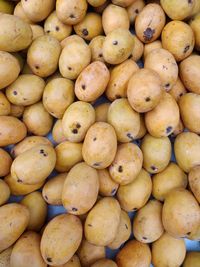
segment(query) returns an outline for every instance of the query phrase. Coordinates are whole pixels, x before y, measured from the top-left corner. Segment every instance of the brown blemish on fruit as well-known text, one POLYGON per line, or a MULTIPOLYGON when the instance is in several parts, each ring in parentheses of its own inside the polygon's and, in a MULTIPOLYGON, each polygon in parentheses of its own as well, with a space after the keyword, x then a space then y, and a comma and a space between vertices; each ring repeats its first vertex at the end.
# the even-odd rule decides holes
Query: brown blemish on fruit
POLYGON ((103 57, 103 53, 102 55, 100 52, 99 57, 103 57))
POLYGON ((88 224, 89 227, 92 227, 92 224, 88 224))
POLYGON ((14 93, 12 94, 17 95, 18 94, 16 90, 12 92, 14 93))
POLYGON ((170 87, 170 83, 168 83, 163 86, 167 89, 170 87))
POLYGON ((23 181, 21 179, 17 178, 17 182, 22 183, 23 181))
POLYGON ((59 26, 57 26, 55 27, 56 31, 59 31, 60 27, 59 29, 59 26))
POLYGON ((191 4, 193 3, 193 0, 188 0, 188 3, 191 4))
POLYGON ((166 129, 166 133, 168 134, 172 132, 173 128, 172 126, 168 126, 166 129))
POLYGON ((50 30, 45 31, 48 33, 50 33, 50 30))
POLYGON ((149 27, 143 32, 145 34, 143 36, 145 41, 150 41, 152 39, 153 35, 155 32, 155 30, 154 30, 149 27))
POLYGON ((89 34, 87 29, 84 28, 82 31, 83 35, 86 36, 89 34))
POLYGON ((118 168, 118 172, 122 173, 123 171, 123 167, 120 165, 118 168))
POLYGON ((139 10, 137 8, 135 11, 136 14, 139 14, 139 10))
POLYGON ((72 68, 70 67, 68 67, 68 70, 72 70, 72 68))
POLYGON ((134 140, 133 135, 132 137, 131 133, 127 133, 127 137, 132 141, 134 140))
POLYGON ((145 100, 147 102, 148 102, 152 99, 150 97, 146 97, 145 100))
POLYGON ((76 129, 72 129, 72 133, 75 134, 79 133, 78 132, 78 130, 76 129))
POLYGON ((45 194, 44 198, 47 200, 48 200, 48 198, 45 194))
POLYGON ((39 69, 39 66, 37 65, 34 66, 36 67, 34 68, 39 69))
POLYGON ((52 259, 49 257, 46 258, 47 262, 52 262, 52 259))
POLYGON ((127 224, 126 223, 125 226, 127 230, 128 228, 127 224))
POLYGON ((190 45, 187 45, 184 49, 184 53, 185 53, 190 49, 190 45))
POLYGON ((147 240, 147 237, 142 237, 143 240, 147 240))
POLYGON ((97 167, 101 165, 101 162, 97 162, 92 165, 97 167))
POLYGON ((114 40, 116 41, 113 41, 113 45, 118 45, 118 41, 114 40))
POLYGON ((152 165, 151 168, 153 171, 157 171, 158 170, 157 167, 156 167, 152 165))
POLYGON ((190 235, 191 233, 192 232, 188 232, 187 235, 190 235))
POLYGON ((40 155, 41 153, 45 158, 47 155, 43 149, 41 149, 40 151, 40 155))
POLYGON ((116 193, 116 189, 114 189, 111 191, 111 195, 114 195, 116 193))
POLYGON ((93 141, 96 141, 98 139, 95 137, 94 136, 93 141))
POLYGON ((69 17, 73 19, 74 18, 75 18, 74 14, 70 14, 70 16, 69 17))
POLYGON ((78 129, 82 127, 81 126, 80 123, 77 123, 76 125, 76 129, 77 127, 78 129))
POLYGON ((86 88, 86 86, 84 84, 81 86, 84 91, 86 88))
POLYGON ((76 212, 77 210, 78 212, 78 209, 74 207, 72 207, 72 211, 76 212))

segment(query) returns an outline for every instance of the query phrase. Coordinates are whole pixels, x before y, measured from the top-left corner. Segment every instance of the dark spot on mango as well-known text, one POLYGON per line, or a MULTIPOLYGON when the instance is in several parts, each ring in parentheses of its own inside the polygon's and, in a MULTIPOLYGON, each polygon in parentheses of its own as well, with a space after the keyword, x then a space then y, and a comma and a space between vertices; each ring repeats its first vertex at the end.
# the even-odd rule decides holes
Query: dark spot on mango
POLYGON ((28 98, 23 98, 24 101, 28 100, 26 99, 28 98))
POLYGON ((60 28, 57 26, 55 27, 56 31, 59 31, 60 28))
POLYGON ((188 232, 187 235, 190 235, 191 233, 192 232, 188 232))
POLYGON ((86 36, 89 34, 87 29, 84 28, 82 31, 83 35, 86 36))
POLYGON ((170 87, 170 83, 168 83, 163 86, 167 89, 170 87))
POLYGON ((48 33, 50 33, 50 30, 45 31, 48 33))
POLYGON ((72 70, 72 68, 70 67, 68 67, 68 70, 72 70))
POLYGON ((77 123, 76 125, 76 129, 77 127, 78 129, 82 127, 81 126, 80 123, 77 123))
POLYGON ((34 68, 39 69, 39 66, 37 65, 34 66, 36 67, 34 68))
POLYGON ((183 93, 180 93, 179 95, 180 97, 183 96, 183 93))
POLYGON ((96 141, 98 139, 95 137, 94 136, 93 141, 96 141))
POLYGON ((113 41, 113 45, 118 45, 118 41, 114 40, 116 41, 113 41))
POLYGON ((73 134, 77 134, 78 132, 78 130, 77 129, 73 129, 72 132, 73 134))
POLYGON ((72 207, 72 211, 76 212, 77 210, 78 212, 78 209, 74 207, 72 207))
POLYGON ((127 133, 127 137, 132 141, 134 140, 133 135, 132 137, 131 133, 127 133))
POLYGON ((126 223, 125 226, 127 230, 128 228, 127 224, 126 223))
POLYGON ((184 49, 184 53, 185 53, 189 50, 190 46, 191 45, 187 45, 184 49))
POLYGON ((155 32, 155 30, 154 30, 149 27, 143 32, 145 34, 143 36, 145 41, 150 41, 152 39, 153 35, 155 32))
POLYGON ((156 171, 157 169, 158 168, 152 165, 151 168, 153 171, 156 171))
POLYGON ((44 198, 47 200, 48 200, 48 198, 45 194, 44 198))
POLYGON ((136 211, 137 209, 138 208, 133 208, 132 211, 136 211))
POLYGON ((173 128, 174 127, 168 126, 166 129, 166 133, 168 134, 172 132, 173 128))
POLYGON ((41 148, 40 153, 43 154, 44 152, 43 148, 42 150, 41 148))
POLYGON ((101 162, 97 162, 92 165, 97 167, 101 165, 101 162))
POLYGON ((137 9, 135 9, 135 13, 138 14, 139 12, 139 10, 137 9))
POLYGON ((13 94, 16 95, 18 94, 17 91, 13 91, 13 94))
POLYGON ((46 261, 47 259, 47 262, 52 262, 52 259, 49 257, 47 257, 46 261))
POLYGON ((90 227, 92 227, 92 225, 90 224, 87 225, 90 227))
POLYGON ((193 0, 188 0, 188 3, 191 4, 193 3, 193 0))
POLYGON ((103 57, 103 54, 101 53, 100 52, 99 57, 103 57))
POLYGON ((22 183, 23 181, 21 179, 17 178, 17 182, 22 183))
POLYGON ((146 97, 145 100, 147 102, 148 102, 152 99, 150 97, 146 97))
POLYGON ((123 167, 120 165, 118 168, 118 172, 122 173, 123 171, 123 167))
POLYGON ((142 237, 142 239, 147 240, 147 237, 142 237))
POLYGON ((86 87, 87 86, 83 85, 81 86, 84 91, 86 88, 86 87))
POLYGON ((71 18, 75 18, 74 14, 70 14, 69 18, 70 17, 71 18))

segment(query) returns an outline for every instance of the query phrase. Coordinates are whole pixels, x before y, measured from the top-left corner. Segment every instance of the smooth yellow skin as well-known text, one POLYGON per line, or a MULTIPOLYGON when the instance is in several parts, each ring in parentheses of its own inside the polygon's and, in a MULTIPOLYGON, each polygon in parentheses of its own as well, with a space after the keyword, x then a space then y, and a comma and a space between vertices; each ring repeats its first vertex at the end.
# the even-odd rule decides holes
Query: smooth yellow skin
POLYGON ((9 175, 5 177, 4 180, 8 185, 10 189, 12 195, 18 196, 25 195, 26 195, 39 189, 43 186, 44 182, 38 183, 39 184, 29 185, 23 184, 18 182, 10 175, 9 175))
POLYGON ((91 125, 95 122, 95 111, 92 105, 88 103, 82 101, 78 101, 73 103, 66 109, 66 110, 63 116, 62 121, 62 125, 64 136, 71 142, 79 142, 83 141, 87 131, 91 125))
POLYGON ((82 155, 82 143, 75 143, 67 141, 61 143, 55 148, 56 154, 56 165, 55 167, 57 171, 61 172, 65 172, 70 170, 73 166, 79 162, 81 162, 83 158, 82 155))
MULTIPOLYGON (((66 263, 62 265, 59 265, 59 267, 81 267, 80 261, 77 255, 73 255, 75 256, 71 256, 73 257, 66 263)), ((58 267, 56 266, 51 266, 54 267, 58 267)))
POLYGON ((44 29, 45 33, 50 35, 54 37, 59 41, 63 41, 62 40, 70 35, 72 31, 72 27, 71 25, 67 25, 60 21, 57 16, 56 13, 56 11, 55 11, 51 13, 45 21, 44 25, 44 29))
MULTIPOLYGON (((190 21, 189 24, 193 31, 195 36, 195 46, 196 50, 198 50, 199 52, 200 48, 200 34, 199 30, 200 24, 200 11, 199 14, 198 12, 190 21)), ((200 1, 198 0, 195 1, 198 2, 199 2, 199 7, 200 7, 200 1)), ((199 8, 199 12, 200 10, 200 8, 199 8)))
POLYGON ((95 37, 101 35, 103 32, 102 19, 100 15, 96 13, 91 12, 86 14, 82 21, 75 25, 74 26, 74 30, 76 33, 76 34, 80 36, 86 40, 91 40, 95 37))
POLYGON ((57 1, 56 2, 56 12, 59 19, 60 20, 64 23, 70 25, 74 25, 82 21, 86 14, 87 8, 88 7, 87 2, 86 0, 76 0, 70 1, 72 0, 59 0, 57 1))
POLYGON ((105 62, 104 58, 103 57, 103 45, 105 38, 105 36, 100 35, 95 37, 94 37, 89 44, 89 46, 91 50, 91 58, 92 62, 94 61, 98 61, 105 62))
POLYGON ((92 265, 90 266, 93 267, 117 267, 116 263, 113 261, 109 259, 101 259, 99 260, 92 265))
POLYGON ((122 7, 127 7, 132 4, 134 0, 112 0, 112 3, 116 5, 118 5, 122 7))
POLYGON ((169 91, 175 84, 177 80, 178 76, 178 66, 172 54, 168 51, 164 49, 160 48, 156 49, 154 49, 146 55, 144 65, 145 68, 150 69, 158 73, 161 79, 163 88, 164 90, 169 91))
POLYGON ((160 238, 161 235, 163 234, 164 230, 162 222, 162 205, 159 201, 155 200, 150 200, 147 204, 138 211, 134 219, 133 226, 133 231, 135 238, 139 241, 143 243, 151 243, 160 238))
POLYGON ((72 39, 72 36, 69 37, 65 39, 66 43, 64 46, 60 56, 59 63, 59 69, 63 77, 70 79, 76 79, 79 75, 90 62, 91 60, 91 50, 90 48, 81 37, 77 36, 75 36, 77 37, 72 39))
POLYGON ((143 55, 144 59, 144 61, 146 57, 148 53, 149 53, 155 49, 160 48, 162 48, 162 44, 160 40, 156 40, 152 42, 144 45, 144 51, 143 55))
POLYGON ((77 253, 78 255, 82 266, 85 267, 89 266, 98 260, 106 257, 105 247, 104 246, 100 246, 94 245, 91 243, 90 243, 85 239, 83 239, 77 253))
POLYGON ((188 181, 187 176, 178 165, 172 162, 160 173, 154 175, 152 179, 153 184, 152 193, 154 197, 158 200, 163 201, 165 200, 165 198, 170 191, 177 188, 186 188, 187 186, 188 181))
POLYGON ((35 135, 44 136, 48 134, 52 127, 53 123, 53 118, 46 110, 42 102, 38 102, 25 108, 23 115, 23 121, 25 124, 29 132, 30 132, 35 135))
POLYGON ((12 204, 7 204, 1 207, 0 208, 0 217, 1 221, 0 228, 0 252, 10 247, 21 235, 25 230, 28 224, 30 216, 28 209, 24 206, 20 204, 14 203, 10 203, 12 204))
POLYGON ((125 185, 130 183, 136 179, 142 168, 143 158, 142 152, 138 146, 132 143, 128 143, 124 144, 118 145, 117 154, 116 152, 115 158, 110 167, 109 168, 109 172, 113 180, 121 185, 125 185))
POLYGON ((96 122, 107 122, 108 112, 110 105, 110 103, 103 103, 95 107, 95 117, 96 122))
POLYGON ((96 170, 86 164, 86 163, 82 162, 77 164, 71 169, 67 175, 63 188, 62 195, 62 201, 63 205, 69 213, 77 215, 81 215, 87 213, 93 206, 96 202, 99 190, 99 183, 98 174, 96 170))
POLYGON ((149 111, 155 108, 159 103, 163 95, 162 81, 161 80, 159 76, 155 71, 148 69, 140 69, 134 73, 129 81, 127 90, 127 94, 128 100, 132 108, 136 111, 140 113, 148 112, 149 111))
POLYGON ((166 232, 161 236, 161 237, 152 244, 152 263, 153 263, 155 267, 159 266, 160 267, 165 267, 167 263, 169 267, 174 267, 181 266, 185 257, 186 253, 186 249, 185 242, 183 239, 177 239, 173 237, 166 232))
MULTIPOLYGON (((14 6, 12 2, 8 2, 7 0, 0 0, 0 12, 8 14, 13 14, 14 8, 14 6)), ((5 267, 7 267, 6 265, 5 267)))
POLYGON ((142 10, 144 8, 145 4, 144 0, 136 0, 134 1, 133 2, 133 3, 127 7, 127 11, 129 16, 130 23, 131 25, 134 24, 135 20, 138 15, 142 10))
POLYGON ((50 13, 54 8, 55 3, 54 0, 44 0, 39 2, 36 0, 29 0, 31 1, 22 0, 21 2, 25 13, 28 17, 28 18, 34 22, 39 22, 45 19, 50 13))
POLYGON ((22 204, 28 208, 30 213, 30 218, 29 223, 27 227, 28 230, 37 231, 38 231, 41 229, 45 222, 47 214, 47 206, 40 192, 36 191, 37 192, 33 192, 26 196, 25 196, 21 202, 21 204, 22 204))
POLYGON ((28 50, 27 57, 27 62, 31 69, 34 73, 35 74, 41 77, 46 77, 52 74, 56 71, 58 64, 59 58, 61 51, 61 46, 59 42, 56 38, 53 37, 48 35, 43 35, 45 36, 41 36, 34 40, 28 50))
POLYGON ((3 116, 1 115, 5 116, 10 114, 11 109, 11 105, 4 93, 0 91, 0 116, 3 116))
POLYGON ((41 255, 40 248, 40 240, 41 238, 39 234, 31 231, 28 231, 23 234, 18 240, 13 247, 10 259, 10 266, 15 267, 27 267, 25 266, 33 267, 37 266, 40 267, 47 267, 47 265, 44 261, 41 255))
POLYGON ((200 254, 197 250, 197 252, 187 252, 186 257, 183 264, 183 267, 197 267, 199 266, 200 258, 200 254))
POLYGON ((19 155, 28 150, 38 145, 48 145, 53 146, 50 140, 45 137, 39 136, 29 136, 25 138, 22 141, 17 144, 12 148, 11 153, 12 157, 15 158, 19 155))
POLYGON ((118 28, 109 33, 106 37, 103 46, 103 56, 106 62, 110 64, 119 64, 126 60, 131 54, 133 49, 134 43, 134 39, 132 35, 129 30, 125 29, 118 28))
POLYGON ((17 157, 13 162, 11 168, 11 174, 14 179, 19 182, 26 184, 37 184, 43 182, 50 174, 54 168, 55 167, 56 159, 56 154, 54 148, 51 147, 53 146, 47 145, 38 145, 24 152, 17 157))
POLYGON ((120 185, 120 186, 117 193, 117 199, 118 199, 122 209, 123 209, 128 212, 134 211, 141 208, 145 205, 149 198, 151 194, 152 188, 152 183, 150 175, 143 169, 142 169, 137 177, 133 182, 126 185, 120 185))
POLYGON ((17 143, 26 137, 27 131, 25 124, 18 119, 14 117, 8 116, 0 116, 0 127, 1 131, 0 140, 0 146, 5 146, 17 143))
POLYGON ((120 221, 121 208, 117 200, 111 197, 104 197, 96 203, 96 204, 90 211, 86 219, 84 227, 85 236, 87 241, 95 245, 102 246, 106 246, 115 239, 120 221))
POLYGON ((0 189, 1 193, 0 198, 0 206, 1 206, 6 203, 10 196, 10 189, 8 185, 4 180, 0 179, 0 189))
POLYGON ((134 45, 132 53, 132 55, 131 59, 135 61, 136 62, 142 57, 144 50, 144 45, 139 39, 136 35, 132 36, 134 37, 134 45))
POLYGON ((18 77, 6 90, 6 95, 8 99, 12 104, 24 106, 28 106, 33 104, 39 101, 42 97, 45 85, 45 81, 41 78, 35 75, 31 74, 25 74, 18 76, 18 77))
POLYGON ((182 81, 186 88, 187 89, 191 92, 198 94, 200 93, 200 87, 199 82, 198 82, 200 77, 199 73, 200 61, 200 56, 198 55, 191 55, 180 63, 179 68, 180 73, 180 77, 182 81))
POLYGON ((4 88, 16 80, 19 74, 20 70, 20 66, 18 60, 12 55, 11 54, 4 51, 0 51, 0 89, 2 89, 4 88))
POLYGON ((131 59, 127 59, 122 63, 116 66, 112 69, 111 70, 110 75, 110 79, 107 86, 106 90, 106 94, 107 98, 111 101, 115 100, 118 98, 128 97, 127 96, 127 89, 128 83, 133 74, 139 69, 138 65, 132 60, 131 59))
POLYGON ((60 119, 56 121, 53 127, 52 132, 52 137, 54 141, 58 144, 63 142, 67 140, 65 136, 64 135, 62 127, 62 120, 60 119))
POLYGON ((110 73, 108 69, 104 63, 99 61, 95 61, 88 65, 80 74, 77 79, 75 83, 75 93, 77 98, 82 101, 89 102, 95 101, 95 100, 103 94, 108 84, 110 77, 110 73))
POLYGON ((57 118, 62 118, 65 111, 69 106, 69 105, 73 103, 74 99, 74 83, 71 81, 67 79, 63 78, 55 78, 50 81, 45 87, 43 95, 43 102, 44 106, 49 113, 53 116, 57 118))
POLYGON ((181 188, 175 189, 169 192, 166 197, 163 207, 162 213, 162 217, 163 225, 166 231, 171 235, 176 238, 188 237, 190 234, 198 228, 200 220, 200 209, 199 204, 193 195, 188 190, 181 188))
POLYGON ((7 249, 0 253, 0 267, 10 267, 10 258, 12 251, 13 247, 12 246, 8 248, 7 249))
POLYGON ((190 16, 192 13, 196 1, 180 0, 173 0, 169 1, 165 0, 161 0, 160 3, 166 14, 173 20, 183 20, 190 16))
POLYGON ((161 6, 155 3, 151 3, 151 4, 146 5, 138 15, 136 18, 135 23, 135 28, 136 34, 140 40, 144 43, 149 43, 155 41, 160 35, 164 26, 166 21, 165 14, 161 6))
POLYGON ((200 164, 200 138, 197 134, 190 132, 183 132, 177 136, 175 141, 174 146, 175 157, 178 164, 181 169, 187 173, 194 167, 200 164))
POLYGON ((62 192, 67 173, 63 173, 55 176, 46 182, 42 190, 42 193, 43 197, 48 204, 53 205, 62 205, 62 192))
POLYGON ((128 30, 130 26, 129 18, 126 9, 113 4, 109 4, 104 10, 102 16, 102 23, 104 31, 106 35, 110 32, 116 29, 121 28, 126 29, 128 30), (117 17, 117 21, 116 19, 117 17))
POLYGON ((124 143, 130 142, 132 140, 136 137, 139 131, 140 127, 140 117, 138 113, 134 110, 133 110, 128 101, 126 98, 120 98, 122 99, 117 99, 113 101, 109 108, 107 117, 108 123, 113 126, 116 132, 118 141, 124 143))
POLYGON ((168 137, 155 138, 149 134, 146 134, 141 144, 141 149, 143 153, 143 157, 144 161, 143 162, 143 166, 148 172, 153 173, 158 173, 165 169, 167 166, 170 160, 171 156, 171 152, 172 150, 170 141, 168 137))
POLYGON ((150 249, 148 245, 140 242, 136 240, 131 240, 119 251, 116 257, 116 262, 118 266, 119 267, 130 267, 128 266, 135 267, 139 267, 137 266, 145 267, 149 267, 151 262, 151 253, 150 249))
POLYGON ((165 137, 170 135, 177 126, 179 122, 180 118, 179 109, 177 104, 173 97, 168 93, 163 93, 163 97, 158 105, 152 110, 146 113, 145 114, 145 124, 149 133, 153 136, 158 138, 161 137, 165 137))
POLYGON ((169 92, 170 95, 178 102, 182 95, 186 94, 187 92, 185 87, 183 83, 179 77, 178 78, 176 82, 172 87, 169 92))
POLYGON ((185 22, 179 21, 170 21, 170 22, 166 24, 162 32, 161 38, 162 40, 162 44, 163 48, 167 50, 171 53, 172 53, 175 58, 177 62, 181 61, 186 58, 192 53, 194 46, 195 42, 194 35, 192 28, 187 24, 185 22))
POLYGON ((112 179, 109 173, 108 169, 101 169, 103 170, 98 170, 99 184, 99 194, 102 196, 114 196, 116 193, 119 186, 119 184, 112 180, 112 179))
POLYGON ((200 178, 199 180, 200 167, 198 166, 191 169, 191 172, 190 170, 188 178, 189 182, 189 185, 191 190, 199 203, 200 203, 200 178))
POLYGON ((39 25, 33 24, 30 25, 30 26, 32 30, 33 36, 33 40, 34 40, 38 37, 43 36, 45 34, 44 31, 43 27, 39 25))
POLYGON ((15 7, 13 15, 14 15, 20 18, 24 21, 29 24, 33 23, 26 14, 22 6, 21 0, 15 7))
POLYGON ((120 221, 120 225, 119 223, 117 234, 115 238, 108 246, 111 249, 117 249, 128 240, 131 234, 131 222, 127 212, 121 210, 120 221))
POLYGON ((41 250, 42 256, 46 263, 50 265, 60 265, 64 264, 71 259, 71 258, 77 250, 81 242, 82 238, 82 226, 81 222, 79 218, 73 215, 69 214, 63 214, 57 216, 48 223, 43 233, 40 246, 41 250))
POLYGON ((179 103, 180 112, 182 120, 186 128, 188 129, 192 132, 199 134, 200 132, 200 128, 199 130, 200 124, 200 117, 199 113, 200 97, 198 94, 191 93, 187 93, 181 97, 178 103, 179 103))
POLYGON ((0 50, 3 51, 12 52, 16 52, 24 49, 28 47, 30 44, 32 40, 32 31, 29 24, 24 21, 18 17, 7 14, 0 13, 0 26, 1 24, 0 33, 0 50))
POLYGON ((97 169, 102 169, 106 168, 111 164, 114 159, 117 149, 117 139, 116 134, 114 129, 110 124, 103 122, 96 122, 88 130, 83 143, 83 147, 82 152, 83 158, 88 165, 97 169))

